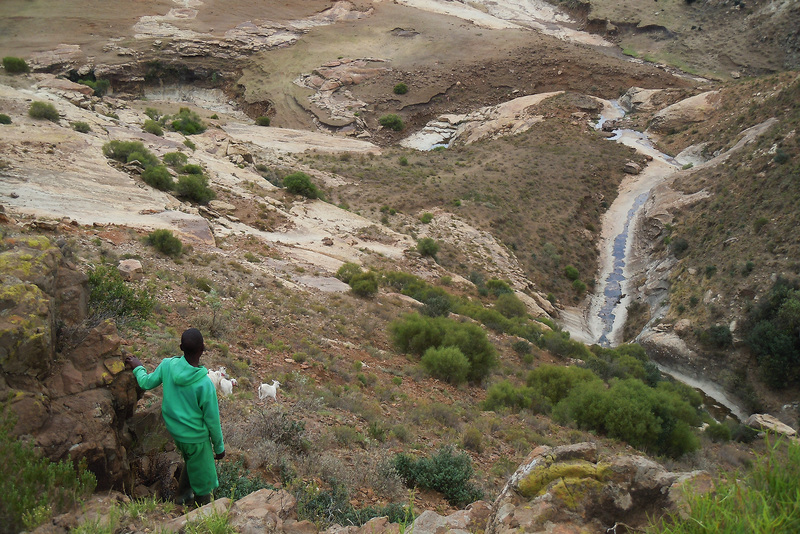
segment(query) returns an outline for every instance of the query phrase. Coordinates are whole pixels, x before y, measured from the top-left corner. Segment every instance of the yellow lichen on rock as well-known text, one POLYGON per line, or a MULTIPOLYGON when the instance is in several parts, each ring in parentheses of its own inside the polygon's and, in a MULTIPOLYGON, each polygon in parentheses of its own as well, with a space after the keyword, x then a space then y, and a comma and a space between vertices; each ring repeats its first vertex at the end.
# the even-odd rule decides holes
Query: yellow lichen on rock
POLYGON ((550 461, 539 467, 533 469, 529 475, 518 483, 518 493, 527 498, 533 498, 543 494, 554 481, 559 481, 563 484, 566 479, 573 487, 580 484, 593 486, 595 482, 600 485, 608 478, 608 465, 602 463, 596 464, 582 460, 573 461, 554 464, 550 461))

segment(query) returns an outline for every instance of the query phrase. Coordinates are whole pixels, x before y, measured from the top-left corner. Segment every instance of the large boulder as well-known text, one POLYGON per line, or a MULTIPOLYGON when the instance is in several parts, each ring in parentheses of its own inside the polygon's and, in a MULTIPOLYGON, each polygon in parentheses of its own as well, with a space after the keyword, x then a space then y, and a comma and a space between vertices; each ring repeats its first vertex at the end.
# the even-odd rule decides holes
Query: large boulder
POLYGON ((711 478, 706 472, 672 473, 646 457, 629 455, 616 456, 600 459, 595 443, 580 443, 561 447, 540 447, 534 450, 512 476, 494 503, 485 531, 489 534, 529 532, 589 532, 604 533, 619 523, 638 529, 646 525, 649 517, 660 515, 667 511, 680 511, 684 505, 680 488, 690 482, 694 491, 708 491, 711 487, 711 478))
POLYGON ((666 107, 654 115, 647 129, 659 133, 668 133, 681 130, 692 124, 707 120, 718 107, 720 102, 720 96, 718 91, 710 91, 686 99, 666 107))
POLYGON ((125 422, 132 414, 138 395, 131 373, 125 373, 119 338, 113 323, 107 322, 90 329, 82 324, 87 315, 88 295, 87 277, 64 259, 60 250, 44 237, 5 239, 0 256, 0 397, 10 399, 8 406, 16 420, 14 436, 29 436, 45 456, 53 460, 86 460, 89 468, 97 476, 99 489, 128 486, 130 482, 130 469, 127 452, 130 439, 125 422))

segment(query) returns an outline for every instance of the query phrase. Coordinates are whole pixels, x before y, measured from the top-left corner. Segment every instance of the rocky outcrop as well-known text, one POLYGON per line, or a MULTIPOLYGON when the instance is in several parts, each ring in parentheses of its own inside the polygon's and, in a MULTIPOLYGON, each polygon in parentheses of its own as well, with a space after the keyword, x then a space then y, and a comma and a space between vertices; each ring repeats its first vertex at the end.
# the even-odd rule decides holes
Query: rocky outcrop
POLYGON ((683 505, 681 487, 689 483, 694 491, 708 491, 711 487, 711 478, 706 472, 674 473, 646 457, 627 455, 600 458, 595 443, 580 443, 574 445, 555 447, 540 447, 534 450, 512 476, 494 503, 485 531, 489 534, 529 532, 591 532, 604 533, 618 525, 624 525, 636 529, 647 524, 648 516, 660 515, 667 511, 679 511, 683 505))
POLYGON ((794 438, 797 434, 796 430, 778 420, 776 417, 766 414, 752 414, 747 420, 745 424, 750 427, 762 431, 769 432, 794 438))
POLYGON ((679 131, 691 124, 701 122, 710 118, 712 112, 716 110, 720 102, 720 96, 718 91, 710 91, 682 100, 663 109, 654 115, 647 129, 659 133, 668 133, 674 131, 679 131))
POLYGON ((87 277, 64 259, 60 250, 44 237, 5 239, 0 257, 0 396, 10 399, 9 407, 16 419, 15 436, 30 436, 46 456, 53 460, 86 460, 89 468, 97 476, 99 489, 127 485, 129 471, 125 420, 131 415, 137 396, 132 376, 124 371, 119 340, 114 324, 105 323, 88 330, 80 325, 87 315, 88 290, 87 277))

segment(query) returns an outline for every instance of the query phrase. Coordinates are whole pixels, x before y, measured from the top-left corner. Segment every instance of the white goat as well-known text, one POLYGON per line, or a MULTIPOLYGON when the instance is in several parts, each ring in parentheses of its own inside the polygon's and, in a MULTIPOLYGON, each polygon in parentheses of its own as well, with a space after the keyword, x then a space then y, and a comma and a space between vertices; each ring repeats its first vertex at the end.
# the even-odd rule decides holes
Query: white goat
POLYGON ((273 398, 273 400, 277 400, 277 391, 280 384, 277 380, 273 380, 272 384, 263 383, 259 386, 258 391, 259 400, 264 400, 269 397, 273 398))
POLYGON ((221 378, 227 378, 226 367, 220 367, 219 370, 209 370, 208 375, 217 390, 220 388, 221 378))
POLYGON ((219 386, 220 391, 224 396, 228 396, 232 394, 233 388, 234 386, 238 385, 238 384, 235 378, 229 379, 225 378, 221 378, 220 383, 220 388, 219 386))

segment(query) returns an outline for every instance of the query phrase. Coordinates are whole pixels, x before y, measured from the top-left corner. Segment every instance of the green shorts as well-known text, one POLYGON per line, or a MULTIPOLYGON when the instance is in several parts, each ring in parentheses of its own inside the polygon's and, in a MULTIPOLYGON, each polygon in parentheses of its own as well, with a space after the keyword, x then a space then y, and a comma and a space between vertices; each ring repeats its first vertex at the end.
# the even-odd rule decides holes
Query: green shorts
POLYGON ((196 496, 201 496, 210 494, 213 490, 219 486, 212 446, 210 440, 203 443, 184 443, 176 441, 176 446, 183 456, 190 486, 196 496))

